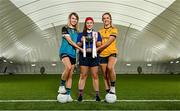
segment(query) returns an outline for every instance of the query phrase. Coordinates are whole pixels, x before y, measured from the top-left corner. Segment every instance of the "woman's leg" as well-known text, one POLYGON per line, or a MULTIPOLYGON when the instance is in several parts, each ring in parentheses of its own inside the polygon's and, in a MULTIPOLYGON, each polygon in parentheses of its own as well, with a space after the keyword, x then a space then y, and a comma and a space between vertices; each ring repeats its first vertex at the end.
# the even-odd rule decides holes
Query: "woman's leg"
POLYGON ((108 60, 108 65, 107 66, 108 72, 110 79, 110 83, 111 81, 110 85, 111 87, 110 88, 110 92, 115 93, 115 88, 116 76, 115 69, 115 65, 117 61, 117 58, 112 56, 110 56, 108 60))
POLYGON ((92 78, 93 82, 93 86, 95 91, 99 91, 99 84, 98 71, 98 67, 96 66, 94 67, 89 68, 91 69, 92 78))
POLYGON ((99 94, 99 83, 98 70, 98 66, 93 66, 95 67, 91 67, 91 71, 93 83, 94 90, 96 91, 96 101, 100 101, 99 94))
POLYGON ((64 63, 65 68, 63 72, 61 77, 61 81, 60 86, 58 92, 61 93, 66 93, 65 87, 66 81, 68 76, 71 71, 72 67, 69 57, 65 57, 62 59, 63 65, 64 63))
POLYGON ((72 78, 74 67, 74 65, 72 65, 71 68, 70 74, 69 72, 66 82, 66 85, 67 95, 70 95, 71 91, 72 82, 72 78))
POLYGON ((78 86, 79 90, 79 94, 78 101, 82 101, 83 92, 86 82, 86 80, 88 76, 88 73, 87 75, 89 67, 87 66, 80 66, 80 77, 78 86))
POLYGON ((108 73, 107 68, 107 64, 100 64, 103 76, 103 78, 105 86, 106 92, 109 92, 110 88, 110 80, 108 76, 109 76, 108 73))
POLYGON ((68 75, 71 71, 72 67, 69 57, 65 57, 62 59, 63 65, 64 63, 65 68, 62 74, 61 79, 63 80, 67 80, 68 75))
POLYGON ((73 100, 70 94, 71 94, 72 78, 74 67, 74 66, 73 64, 70 72, 68 75, 66 82, 66 94, 68 95, 67 102, 72 102, 73 100))

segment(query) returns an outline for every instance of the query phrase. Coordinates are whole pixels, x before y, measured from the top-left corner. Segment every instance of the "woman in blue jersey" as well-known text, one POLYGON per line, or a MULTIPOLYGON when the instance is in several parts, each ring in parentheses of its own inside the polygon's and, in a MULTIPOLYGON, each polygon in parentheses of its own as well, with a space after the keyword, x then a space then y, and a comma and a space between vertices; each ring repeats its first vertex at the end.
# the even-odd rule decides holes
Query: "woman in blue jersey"
POLYGON ((76 60, 76 49, 80 49, 78 50, 82 51, 82 48, 81 48, 76 44, 78 35, 78 24, 79 18, 77 14, 73 12, 73 13, 70 14, 68 18, 68 24, 63 27, 62 28, 62 38, 61 45, 59 49, 59 54, 60 58, 62 61, 65 67, 65 68, 62 74, 61 79, 61 80, 58 92, 62 94, 66 94, 68 95, 67 100, 67 102, 72 102, 73 100, 71 96, 70 97, 72 81, 72 76, 74 68, 74 67, 76 60))
POLYGON ((93 18, 89 17, 88 16, 85 20, 84 28, 83 32, 79 33, 78 38, 77 44, 84 49, 83 50, 82 52, 79 52, 79 57, 80 73, 80 77, 78 86, 79 90, 79 95, 78 100, 79 102, 83 100, 83 92, 85 85, 88 74, 87 74, 89 69, 91 70, 93 81, 93 85, 94 89, 96 92, 96 96, 95 96, 96 101, 100 101, 99 92, 99 84, 98 71, 98 67, 99 63, 98 56, 96 49, 97 47, 101 45, 101 38, 100 33, 93 30, 94 21, 93 18))

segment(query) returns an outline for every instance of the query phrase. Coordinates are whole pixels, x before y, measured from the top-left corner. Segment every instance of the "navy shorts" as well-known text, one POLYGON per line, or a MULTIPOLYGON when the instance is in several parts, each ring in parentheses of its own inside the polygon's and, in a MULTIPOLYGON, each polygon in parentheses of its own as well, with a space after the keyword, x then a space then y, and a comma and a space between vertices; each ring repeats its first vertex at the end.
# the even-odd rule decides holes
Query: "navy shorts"
POLYGON ((99 57, 94 58, 92 57, 92 53, 88 53, 87 52, 86 57, 85 56, 84 58, 82 53, 79 53, 79 65, 82 66, 89 66, 90 67, 99 66, 99 57))
POLYGON ((72 65, 76 64, 76 58, 73 58, 66 54, 60 54, 60 57, 61 61, 64 57, 69 57, 70 61, 72 65))
POLYGON ((99 63, 102 64, 107 64, 109 59, 109 57, 117 57, 117 54, 115 53, 113 54, 112 54, 106 57, 99 57, 99 63))

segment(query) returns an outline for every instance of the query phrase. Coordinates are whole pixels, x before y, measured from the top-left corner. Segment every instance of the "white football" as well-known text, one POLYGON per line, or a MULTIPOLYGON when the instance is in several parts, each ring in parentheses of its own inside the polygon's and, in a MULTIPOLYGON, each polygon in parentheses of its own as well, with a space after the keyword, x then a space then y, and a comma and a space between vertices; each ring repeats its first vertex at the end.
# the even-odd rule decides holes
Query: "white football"
POLYGON ((116 102, 117 98, 118 97, 114 94, 107 93, 105 97, 106 102, 111 103, 112 103, 116 102))
POLYGON ((69 97, 65 94, 58 94, 57 99, 58 102, 62 103, 66 103, 67 101, 67 97, 69 97))

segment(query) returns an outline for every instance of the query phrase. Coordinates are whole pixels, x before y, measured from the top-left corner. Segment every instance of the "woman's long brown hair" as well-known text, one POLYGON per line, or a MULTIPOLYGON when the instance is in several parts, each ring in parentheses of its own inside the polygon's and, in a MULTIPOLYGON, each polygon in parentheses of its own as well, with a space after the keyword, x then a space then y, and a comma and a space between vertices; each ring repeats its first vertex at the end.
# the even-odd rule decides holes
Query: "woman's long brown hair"
POLYGON ((108 15, 109 16, 111 21, 110 25, 112 26, 112 17, 110 13, 109 12, 105 12, 102 16, 102 20, 103 22, 103 17, 104 15, 108 15))

